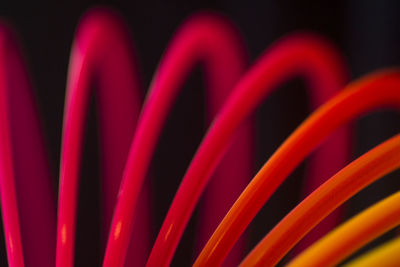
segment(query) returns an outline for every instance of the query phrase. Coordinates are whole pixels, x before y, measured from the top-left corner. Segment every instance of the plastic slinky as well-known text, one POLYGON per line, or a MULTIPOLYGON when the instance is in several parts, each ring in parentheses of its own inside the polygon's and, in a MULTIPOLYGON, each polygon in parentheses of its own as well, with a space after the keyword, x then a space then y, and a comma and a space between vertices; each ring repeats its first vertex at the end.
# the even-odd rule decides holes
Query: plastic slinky
MULTIPOLYGON (((0 190, 5 249, 9 266, 47 266, 68 267, 76 264, 80 201, 80 187, 88 177, 83 174, 88 119, 94 98, 99 146, 99 199, 100 215, 97 221, 99 260, 103 267, 126 266, 166 266, 170 265, 192 217, 196 218, 191 252, 193 266, 274 266, 281 263, 290 266, 331 266, 341 263, 366 244, 398 226, 400 222, 400 200, 398 192, 378 202, 349 220, 346 215, 345 202, 367 187, 400 167, 400 136, 396 135, 356 157, 352 153, 354 142, 354 122, 365 115, 378 110, 389 109, 396 111, 400 108, 400 69, 392 68, 378 70, 349 82, 349 68, 342 54, 328 41, 313 33, 299 32, 286 35, 267 48, 255 61, 249 64, 246 48, 237 30, 226 18, 214 13, 202 12, 189 16, 176 31, 164 51, 147 90, 143 90, 138 58, 127 27, 119 15, 106 8, 94 8, 85 13, 78 24, 70 53, 66 86, 57 194, 54 189, 47 144, 24 56, 14 32, 4 23, 0 23, 0 190), (154 207, 157 196, 151 182, 156 174, 151 167, 158 154, 157 148, 179 97, 180 90, 198 65, 204 82, 204 121, 195 122, 206 129, 190 161, 176 191, 170 193, 173 198, 161 224, 157 226, 154 221, 157 211, 154 207), (263 154, 263 164, 254 169, 258 151, 256 113, 286 82, 299 77, 305 82, 310 114, 269 156, 263 154), (246 230, 277 189, 309 157, 304 178, 300 185, 298 204, 271 229, 258 234, 258 244, 252 248, 248 245, 251 233, 246 230)), ((352 266, 372 266, 382 257, 386 266, 400 266, 400 253, 388 253, 399 250, 398 239, 393 240, 346 263, 352 266)), ((192 110, 186 110, 189 118, 174 135, 185 138, 185 129, 192 127, 192 110)), ((174 146, 168 146, 168 158, 164 164, 176 164, 179 157, 174 146)), ((279 127, 272 126, 267 131, 278 131, 279 127)))

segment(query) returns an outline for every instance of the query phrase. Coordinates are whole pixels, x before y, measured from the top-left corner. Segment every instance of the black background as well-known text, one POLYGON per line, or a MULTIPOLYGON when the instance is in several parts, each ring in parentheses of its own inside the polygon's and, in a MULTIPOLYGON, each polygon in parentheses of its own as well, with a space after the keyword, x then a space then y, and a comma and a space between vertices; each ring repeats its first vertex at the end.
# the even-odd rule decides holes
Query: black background
MULTIPOLYGON (((137 50, 144 88, 147 88, 159 60, 172 35, 186 17, 195 12, 206 9, 220 12, 228 17, 239 29, 248 47, 251 61, 255 60, 272 42, 289 33, 298 30, 309 30, 320 34, 331 40, 341 51, 348 61, 352 80, 379 68, 400 65, 400 2, 395 0, 387 1, 287 1, 283 0, 255 1, 111 1, 74 1, 42 3, 38 1, 17 1, 5 0, 0 2, 0 16, 12 24, 19 35, 34 85, 42 117, 52 165, 53 176, 56 184, 60 151, 61 131, 66 76, 70 49, 76 27, 80 17, 89 7, 99 5, 110 6, 122 15, 130 28, 137 50)), ((182 176, 205 130, 201 71, 197 70, 190 77, 171 114, 156 152, 151 170, 154 177, 151 183, 155 198, 154 219, 154 232, 158 231, 182 176), (174 161, 170 160, 170 147, 174 147, 174 161)), ((98 149, 97 145, 96 116, 92 106, 85 149, 77 234, 76 264, 80 266, 95 266, 100 264, 102 257, 98 243, 100 226, 96 223, 100 214, 98 205, 99 195, 98 149)), ((257 158, 254 168, 258 169, 288 135, 309 113, 307 106, 307 98, 302 81, 295 79, 285 85, 268 99, 258 111, 257 158)), ((272 198, 253 224, 251 247, 299 200, 299 193, 296 189, 300 187, 304 169, 303 164, 272 198)), ((360 155, 399 131, 399 117, 395 112, 381 111, 360 119, 356 125, 354 157, 360 155)), ((399 189, 400 182, 397 171, 356 196, 346 208, 348 217, 374 202, 399 189)), ((187 265, 192 261, 191 248, 195 219, 193 219, 173 262, 174 265, 187 265)), ((6 266, 6 258, 3 244, 1 262, 6 266)))

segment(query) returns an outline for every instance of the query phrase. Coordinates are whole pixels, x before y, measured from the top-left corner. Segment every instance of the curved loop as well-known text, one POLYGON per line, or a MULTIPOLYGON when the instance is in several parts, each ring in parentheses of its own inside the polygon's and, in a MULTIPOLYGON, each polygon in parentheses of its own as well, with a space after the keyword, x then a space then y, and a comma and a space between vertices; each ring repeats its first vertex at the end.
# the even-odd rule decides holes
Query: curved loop
MULTIPOLYGON (((360 213, 322 238, 286 265, 289 267, 304 266, 335 266, 358 249, 372 240, 400 224, 400 192, 397 192, 373 205, 360 213)), ((400 145, 400 134, 396 139, 400 145)), ((400 165, 400 160, 398 160, 398 168, 400 165)), ((398 159, 399 152, 395 155, 398 159)), ((381 264, 378 266, 387 266, 381 264)))
POLYGON ((27 266, 53 266, 55 257, 54 243, 56 231, 56 220, 55 197, 52 191, 52 186, 43 137, 41 133, 40 124, 30 83, 18 45, 13 34, 7 27, 0 25, 0 187, 1 205, 9 266, 24 266, 24 262, 27 266))
MULTIPOLYGON (((336 92, 344 82, 343 65, 335 50, 322 40, 310 35, 299 35, 286 38, 267 51, 263 57, 241 80, 236 86, 227 103, 214 121, 196 154, 183 180, 165 220, 149 259, 148 266, 164 265, 169 263, 188 220, 203 190, 206 185, 215 166, 227 147, 236 128, 261 101, 265 97, 281 82, 295 75, 303 74, 311 85, 313 97, 321 102, 336 92)), ((346 149, 348 141, 345 130, 333 138, 330 153, 321 155, 327 160, 327 156, 334 157, 339 169, 349 153, 346 149)))
MULTIPOLYGON (((127 32, 118 17, 106 11, 99 9, 88 13, 81 22, 72 48, 66 95, 64 118, 60 177, 57 240, 57 266, 73 266, 73 259, 75 236, 76 213, 82 145, 87 108, 89 103, 90 89, 90 83, 94 80, 98 81, 98 96, 101 132, 100 137, 102 145, 102 163, 104 182, 104 205, 105 229, 108 229, 116 200, 119 186, 139 112, 141 98, 138 83, 136 69, 131 51, 131 44, 127 32)), ((142 229, 138 233, 141 244, 144 248, 149 239, 149 229, 142 229)), ((132 251, 137 257, 144 257, 140 251, 132 251)), ((140 216, 145 219, 146 215, 140 216)))
MULTIPOLYGON (((138 196, 157 140, 166 117, 180 86, 191 69, 193 65, 199 61, 204 63, 208 82, 212 91, 210 95, 212 109, 211 114, 215 113, 219 108, 227 94, 242 74, 244 66, 243 49, 236 35, 225 21, 215 16, 204 14, 191 18, 178 32, 167 50, 153 79, 131 148, 120 193, 120 197, 116 207, 103 266, 121 266, 124 261, 127 246, 134 217, 134 212, 138 196)), ((250 146, 250 128, 242 131, 241 146, 246 148, 250 146)), ((247 173, 246 177, 250 177, 249 170, 245 169, 251 164, 241 164, 237 167, 242 169, 239 174, 247 173)), ((250 155, 244 155, 245 161, 250 161, 250 155)))
MULTIPOLYGON (((275 190, 296 166, 305 158, 320 141, 335 129, 364 112, 382 106, 391 106, 400 107, 400 93, 398 89, 400 85, 400 73, 395 71, 390 71, 368 76, 352 84, 319 109, 302 124, 280 147, 261 169, 246 188, 230 210, 216 230, 195 262, 195 266, 206 265, 219 265, 240 235, 275 190)), ((240 104, 239 100, 244 98, 238 93, 229 103, 227 108, 220 118, 233 114, 227 112, 235 109, 240 104)))
MULTIPOLYGON (((271 230, 247 256, 241 264, 243 266, 271 266, 277 264, 283 257, 303 236, 340 205, 367 186, 400 166, 400 135, 397 135, 373 149, 354 161, 332 177, 300 203, 271 230)), ((350 233, 353 241, 353 234, 358 233, 358 235, 363 228, 364 234, 356 238, 358 242, 367 237, 363 227, 378 226, 377 219, 381 220, 380 227, 385 223, 389 223, 394 217, 386 218, 390 216, 383 212, 375 214, 375 218, 362 221, 364 225, 359 225, 354 229, 345 234, 341 235, 340 241, 336 240, 329 243, 330 248, 325 248, 316 253, 316 248, 312 248, 313 256, 309 248, 299 256, 307 254, 309 259, 311 257, 315 259, 326 257, 329 251, 332 261, 332 256, 339 259, 339 251, 332 252, 333 247, 345 249, 342 242, 346 240, 346 250, 350 247, 349 235, 350 233), (384 215, 387 217, 378 217, 384 215)), ((393 209, 385 209, 389 214, 393 215, 393 209)), ((323 264, 321 262, 316 266, 327 266, 327 262, 323 264)), ((304 260, 300 260, 304 264, 301 266, 312 266, 309 264, 305 264, 304 260)), ((360 218, 356 220, 360 223, 360 218)), ((323 241, 326 246, 326 241, 323 241)))
POLYGON ((371 251, 365 253, 359 257, 344 265, 346 267, 372 267, 379 266, 396 267, 400 261, 400 237, 398 237, 376 248, 371 251))

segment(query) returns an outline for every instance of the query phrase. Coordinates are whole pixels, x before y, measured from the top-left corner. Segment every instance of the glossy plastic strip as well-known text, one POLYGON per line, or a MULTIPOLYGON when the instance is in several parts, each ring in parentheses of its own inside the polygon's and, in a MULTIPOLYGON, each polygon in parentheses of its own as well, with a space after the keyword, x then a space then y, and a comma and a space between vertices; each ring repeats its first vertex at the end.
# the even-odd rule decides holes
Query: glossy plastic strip
MULTIPOLYGON (((370 207, 359 214, 334 230, 300 254, 287 265, 289 267, 310 266, 308 267, 325 266, 335 266, 358 249, 380 235, 400 224, 400 193, 398 192, 370 207)), ((377 266, 386 266, 379 263, 377 266)), ((396 154, 398 159, 399 153, 396 154)), ((400 140, 399 135, 397 140, 400 140)))
POLYGON ((372 250, 367 252, 355 259, 344 265, 346 267, 373 267, 378 266, 395 267, 399 265, 400 259, 400 238, 398 237, 372 250))
MULTIPOLYGON (((78 191, 82 146, 86 117, 92 85, 95 80, 98 86, 97 90, 100 126, 100 138, 102 146, 102 170, 104 181, 104 227, 107 235, 123 171, 125 165, 140 109, 141 101, 136 69, 132 52, 132 46, 125 28, 116 16, 104 10, 99 9, 92 11, 84 17, 78 29, 72 50, 68 76, 64 117, 60 173, 57 240, 57 256, 56 263, 57 267, 74 265, 74 249, 78 191)), ((139 229, 136 237, 142 248, 148 246, 150 235, 148 229, 139 229)), ((147 256, 140 250, 131 252, 131 256, 140 258, 147 256)), ((141 219, 146 220, 147 214, 142 214, 141 219)), ((145 227, 149 227, 148 222, 140 224, 145 227)), ((150 207, 145 207, 145 212, 150 207)))
POLYGON ((28 266, 54 266, 55 254, 54 244, 56 232, 56 220, 55 197, 53 193, 46 153, 35 103, 29 79, 15 38, 10 30, 5 25, 0 25, 0 184, 1 206, 3 220, 8 261, 10 266, 24 266, 24 262, 28 266))
MULTIPOLYGON (((400 167, 400 135, 398 135, 378 146, 351 163, 331 178, 311 194, 298 205, 269 232, 242 262, 241 266, 271 266, 277 264, 282 258, 303 236, 341 204, 361 190, 375 181, 381 178, 386 174, 400 167)), ((324 249, 312 257, 319 258, 330 249, 324 249)), ((369 220, 365 220, 365 225, 374 224, 369 220)), ((339 241, 331 242, 332 247, 336 246, 339 241)), ((345 240, 347 238, 344 234, 341 239, 345 240)), ((362 240, 362 237, 358 237, 357 240, 362 240)), ((321 264, 318 266, 325 266, 325 264, 321 264)))
MULTIPOLYGON (((383 106, 400 108, 400 73, 396 71, 388 71, 370 75, 365 78, 351 84, 343 91, 321 107, 306 120, 280 147, 261 169, 246 188, 230 210, 216 230, 195 262, 195 266, 207 266, 220 264, 243 231, 272 194, 298 164, 332 131, 364 113, 383 106)), ((243 95, 237 94, 227 105, 227 109, 222 113, 220 119, 227 115, 233 121, 241 118, 241 113, 233 117, 228 111, 235 110, 237 114, 238 110, 244 110, 246 106, 243 95), (241 109, 234 109, 240 105, 241 109)))
MULTIPOLYGON (((122 266, 126 254, 126 250, 134 217, 134 211, 136 207, 137 198, 144 180, 154 148, 167 114, 171 107, 180 86, 195 63, 200 62, 204 63, 208 82, 213 90, 210 95, 212 102, 211 108, 215 110, 223 102, 226 95, 241 75, 244 67, 243 50, 236 34, 226 22, 215 16, 205 14, 192 17, 178 32, 168 48, 153 79, 145 104, 143 108, 124 174, 124 178, 113 221, 104 262, 104 266, 122 266)), ((242 134, 243 144, 250 145, 251 136, 249 129, 242 134)), ((250 174, 248 169, 240 172, 250 174)), ((245 150, 245 158, 249 156, 245 150)))

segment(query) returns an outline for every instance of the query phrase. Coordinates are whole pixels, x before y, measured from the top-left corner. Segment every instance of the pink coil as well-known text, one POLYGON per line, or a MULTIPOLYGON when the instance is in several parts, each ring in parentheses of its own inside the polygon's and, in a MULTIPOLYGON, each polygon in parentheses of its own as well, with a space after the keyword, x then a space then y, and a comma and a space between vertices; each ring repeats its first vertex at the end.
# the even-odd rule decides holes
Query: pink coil
MULTIPOLYGON (((248 66, 246 49, 238 33, 227 20, 215 14, 199 13, 192 16, 179 28, 165 50, 143 103, 133 43, 124 24, 117 15, 105 9, 93 9, 87 13, 79 23, 72 48, 69 65, 64 113, 58 199, 53 193, 47 157, 38 114, 20 49, 11 31, 5 25, 0 25, 0 194, 8 261, 10 266, 73 266, 80 174, 85 126, 92 85, 97 84, 101 155, 101 169, 104 188, 102 199, 102 224, 107 231, 101 233, 105 252, 103 266, 169 266, 185 229, 201 196, 205 196, 194 249, 197 256, 227 213, 253 177, 255 123, 252 113, 282 83, 299 75, 308 84, 311 109, 316 109, 335 96, 347 84, 347 68, 340 54, 326 40, 308 33, 298 33, 286 36, 267 49, 254 64, 248 66), (165 122, 180 88, 196 64, 203 64, 205 71, 208 130, 189 165, 154 243, 151 234, 151 191, 145 182, 151 161, 165 122)), ((350 162, 351 125, 335 131, 313 156, 303 190, 305 197, 350 162)), ((299 244, 297 251, 305 248, 337 226, 343 219, 343 211, 340 207, 299 244)), ((247 235, 242 236, 224 260, 226 266, 237 266, 245 256, 247 235)))

